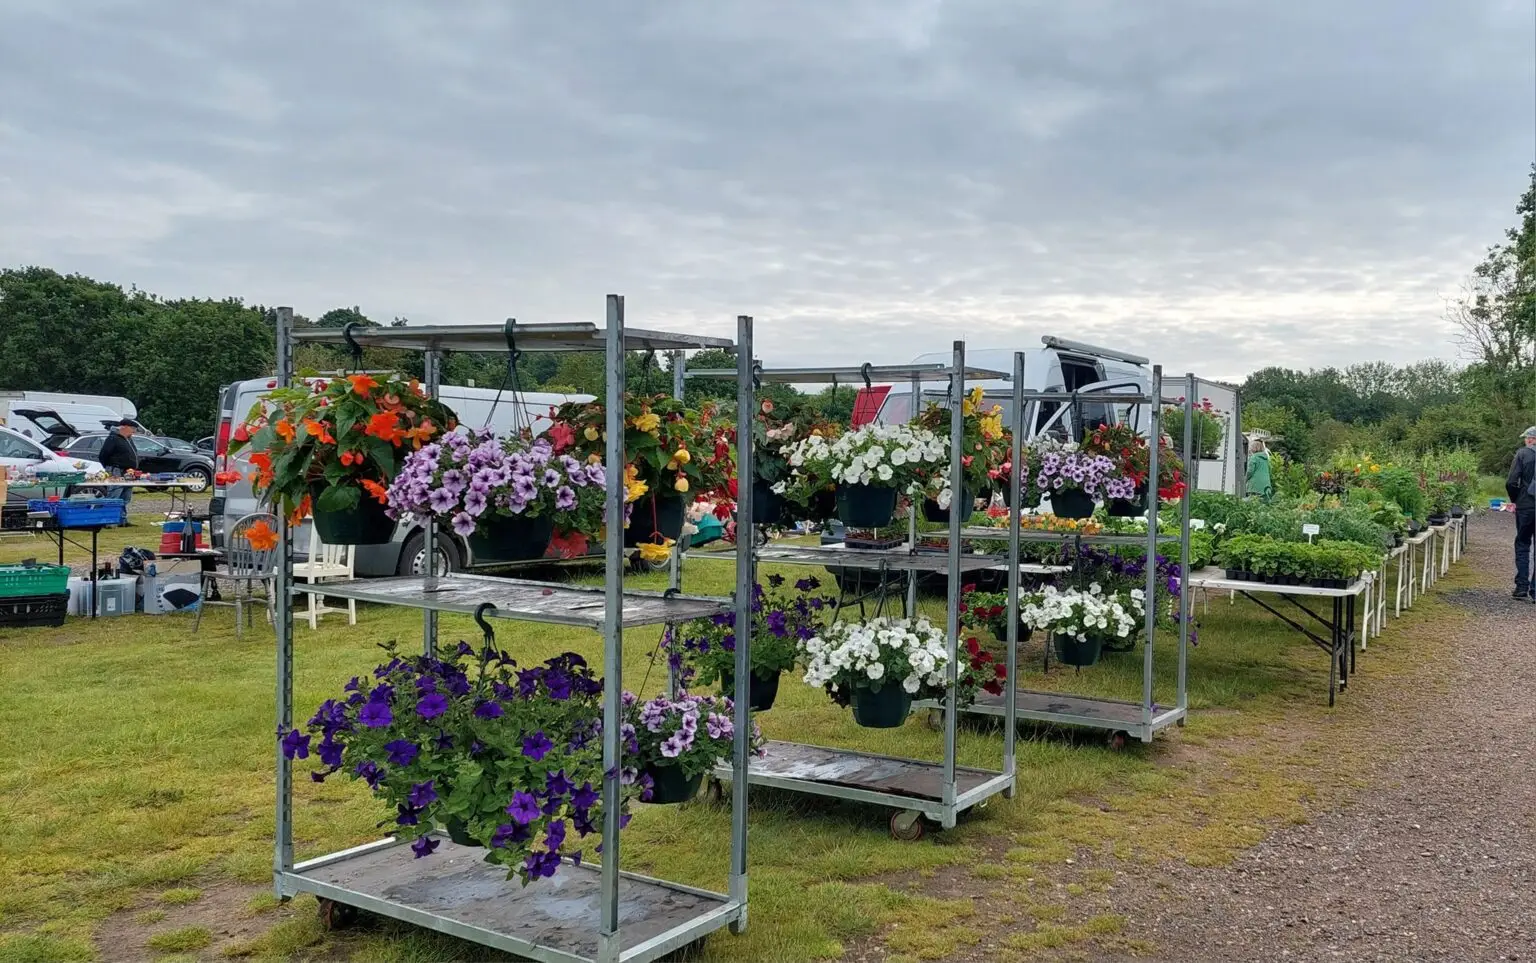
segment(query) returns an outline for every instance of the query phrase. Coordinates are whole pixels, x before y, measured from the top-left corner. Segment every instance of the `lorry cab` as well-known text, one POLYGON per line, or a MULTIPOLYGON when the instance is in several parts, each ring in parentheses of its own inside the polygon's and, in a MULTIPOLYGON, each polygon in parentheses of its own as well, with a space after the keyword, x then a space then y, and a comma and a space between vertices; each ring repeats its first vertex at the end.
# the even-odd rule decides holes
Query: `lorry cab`
MULTIPOLYGON (((1115 394, 1141 394, 1150 390, 1149 358, 1045 335, 1041 347, 1025 349, 1024 386, 1028 391, 1079 392, 1078 402, 1030 401, 1026 405, 1024 441, 1048 434, 1064 441, 1079 441, 1100 424, 1130 423, 1144 431, 1150 420, 1145 406, 1114 402, 1115 394)), ((921 404, 946 401, 949 388, 946 382, 924 382, 916 407, 913 402, 912 385, 873 386, 862 390, 856 404, 855 425, 872 419, 884 424, 906 423, 921 404)), ((1013 429, 1012 376, 1015 349, 977 349, 966 352, 967 365, 1009 374, 1009 379, 986 379, 973 382, 983 388, 985 404, 1002 404, 1004 423, 1013 429)), ((948 364, 951 360, 949 353, 930 353, 914 358, 912 364, 948 364)))

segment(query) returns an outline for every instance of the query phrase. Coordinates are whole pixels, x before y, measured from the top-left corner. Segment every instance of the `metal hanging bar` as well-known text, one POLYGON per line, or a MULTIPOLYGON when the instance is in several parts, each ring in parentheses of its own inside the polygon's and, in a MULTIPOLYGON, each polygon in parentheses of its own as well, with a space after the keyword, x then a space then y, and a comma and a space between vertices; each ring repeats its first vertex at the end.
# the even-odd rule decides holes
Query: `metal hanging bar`
MULTIPOLYGON (((276 660, 276 715, 277 731, 286 732, 292 727, 293 669, 293 637, 292 610, 293 564, 290 526, 287 514, 278 508, 278 557, 275 583, 272 590, 276 593, 274 617, 276 660)), ((280 894, 284 874, 294 867, 292 812, 292 763, 278 745, 277 749, 275 850, 274 855, 274 884, 280 894)), ((292 343, 293 312, 291 307, 278 307, 276 311, 276 361, 275 380, 279 386, 288 387, 293 375, 292 343)))
POLYGON ((622 949, 619 937, 620 816, 623 760, 621 732, 623 677, 622 662, 624 486, 612 482, 623 477, 625 417, 624 299, 611 293, 606 300, 606 411, 608 485, 606 490, 605 615, 603 628, 604 658, 603 725, 602 744, 604 773, 602 794, 604 846, 601 865, 600 913, 598 963, 619 963, 622 949))
POLYGON ((957 730, 958 721, 957 700, 961 591, 961 555, 963 548, 960 532, 967 521, 964 490, 965 376, 965 342, 953 341, 953 361, 951 377, 949 480, 951 496, 948 516, 949 526, 946 637, 948 660, 946 671, 944 750, 942 791, 945 810, 944 828, 954 826, 957 795, 956 772, 957 730))
POLYGON ((750 683, 752 673, 750 651, 753 639, 752 601, 756 582, 753 474, 755 457, 752 426, 755 415, 755 396, 753 370, 753 317, 742 315, 737 318, 738 371, 737 392, 737 508, 736 535, 734 719, 733 771, 738 774, 731 787, 731 857, 729 896, 740 904, 739 915, 730 927, 739 934, 747 926, 747 866, 749 782, 747 775, 751 759, 750 683))

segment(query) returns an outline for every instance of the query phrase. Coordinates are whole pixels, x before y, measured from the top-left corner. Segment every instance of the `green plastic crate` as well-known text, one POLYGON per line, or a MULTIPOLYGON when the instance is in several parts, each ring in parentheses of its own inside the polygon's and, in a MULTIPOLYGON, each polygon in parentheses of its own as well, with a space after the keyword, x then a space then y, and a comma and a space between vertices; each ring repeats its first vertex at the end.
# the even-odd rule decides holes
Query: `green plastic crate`
POLYGON ((27 566, 17 565, 0 565, 0 598, 57 594, 67 592, 70 568, 66 566, 46 565, 27 566))

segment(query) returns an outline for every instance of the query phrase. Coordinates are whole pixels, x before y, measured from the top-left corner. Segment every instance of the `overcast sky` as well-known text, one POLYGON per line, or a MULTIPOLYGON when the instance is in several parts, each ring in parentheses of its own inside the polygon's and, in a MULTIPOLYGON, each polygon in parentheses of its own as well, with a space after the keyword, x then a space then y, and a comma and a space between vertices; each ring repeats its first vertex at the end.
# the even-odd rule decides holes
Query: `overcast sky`
POLYGON ((965 336, 976 347, 1032 346, 1049 333, 1145 352, 1172 369, 1228 378, 1271 363, 1300 367, 1455 355, 1441 303, 1509 224, 1536 148, 1536 21, 1531 0, 1051 0, 802 0, 392 2, 0 0, 0 265, 36 263, 175 296, 234 296, 315 315, 340 304, 417 322, 600 319, 606 292, 626 294, 629 324, 733 334, 735 314, 756 316, 760 356, 771 362, 901 362, 965 336))

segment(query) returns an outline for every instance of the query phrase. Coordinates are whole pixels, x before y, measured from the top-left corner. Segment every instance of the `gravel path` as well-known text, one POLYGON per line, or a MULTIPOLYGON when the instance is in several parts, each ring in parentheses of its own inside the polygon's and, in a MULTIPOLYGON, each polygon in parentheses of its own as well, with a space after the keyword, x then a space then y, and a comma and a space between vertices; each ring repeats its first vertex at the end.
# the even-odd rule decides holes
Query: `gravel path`
MULTIPOLYGON (((1440 684, 1388 696, 1390 717, 1398 722, 1402 755, 1373 777, 1354 805, 1279 831, 1228 868, 1213 870, 1164 865, 1119 884, 1121 909, 1133 920, 1126 935, 1148 940, 1158 948, 1152 958, 1169 963, 1216 961, 1536 961, 1536 607, 1509 599, 1510 516, 1484 517, 1474 521, 1471 546, 1445 599, 1471 613, 1467 632, 1448 638, 1440 684)), ((1370 682, 1368 661, 1361 663, 1362 687, 1370 682)), ((1103 963, 1130 958, 1105 955, 1103 963)))

